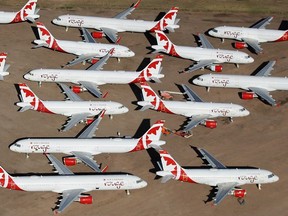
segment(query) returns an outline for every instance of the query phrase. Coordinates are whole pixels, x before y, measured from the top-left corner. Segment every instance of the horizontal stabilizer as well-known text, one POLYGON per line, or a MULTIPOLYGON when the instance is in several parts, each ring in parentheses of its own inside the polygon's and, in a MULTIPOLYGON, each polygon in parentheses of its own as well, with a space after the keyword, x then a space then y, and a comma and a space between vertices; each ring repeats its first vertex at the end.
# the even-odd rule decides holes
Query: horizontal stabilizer
POLYGON ((21 108, 20 107, 19 112, 24 112, 32 108, 32 106, 26 106, 21 108))
POLYGON ((144 111, 149 109, 153 107, 152 105, 147 105, 143 106, 140 110, 140 111, 144 111))
POLYGON ((161 183, 165 183, 174 177, 171 173, 164 171, 157 171, 156 174, 157 175, 162 177, 161 183))

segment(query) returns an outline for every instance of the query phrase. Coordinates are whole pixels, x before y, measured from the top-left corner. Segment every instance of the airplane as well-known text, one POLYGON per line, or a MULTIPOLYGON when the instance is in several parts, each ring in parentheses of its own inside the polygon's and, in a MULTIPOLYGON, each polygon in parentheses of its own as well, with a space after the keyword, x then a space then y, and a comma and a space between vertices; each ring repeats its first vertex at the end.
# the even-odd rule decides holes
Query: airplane
POLYGON ((174 32, 174 29, 180 28, 178 24, 179 20, 180 19, 176 19, 178 7, 173 7, 158 21, 151 21, 135 20, 127 19, 127 16, 133 12, 140 4, 141 0, 139 0, 129 8, 123 11, 117 15, 112 18, 97 17, 91 16, 68 15, 64 15, 60 16, 51 22, 55 24, 61 26, 66 26, 66 32, 68 29, 68 27, 78 27, 90 28, 99 30, 91 33, 94 38, 101 38, 106 37, 110 39, 114 43, 119 41, 118 32, 127 32, 125 31, 134 32, 153 32, 156 30, 162 30, 160 31, 168 30, 174 32))
POLYGON ((17 106, 21 107, 19 112, 23 112, 29 110, 29 109, 41 112, 53 114, 58 114, 63 115, 69 117, 68 121, 63 127, 61 131, 67 131, 80 122, 84 122, 87 124, 91 123, 91 118, 99 114, 102 110, 106 110, 104 114, 108 115, 123 114, 128 112, 128 108, 121 104, 117 102, 109 101, 84 101, 77 95, 66 85, 62 83, 58 83, 67 97, 65 101, 43 101, 37 97, 35 93, 24 83, 19 83, 18 86, 20 91, 20 95, 19 95, 21 102, 16 103, 17 106))
POLYGON ((259 72, 254 75, 247 76, 247 75, 227 75, 212 74, 202 75, 194 79, 193 83, 200 86, 204 86, 208 88, 207 90, 209 91, 210 87, 236 88, 243 89, 247 91, 241 93, 241 98, 245 100, 250 100, 256 97, 258 97, 272 106, 276 106, 279 105, 272 97, 269 93, 270 91, 283 90, 288 90, 288 77, 269 77, 274 66, 277 61, 269 61, 259 72))
POLYGON ((0 80, 4 80, 4 76, 9 75, 9 71, 8 73, 7 71, 10 66, 9 64, 6 64, 7 53, 2 52, 1 54, 0 52, 0 80))
POLYGON ((96 62, 100 58, 104 56, 114 47, 114 51, 111 57, 115 57, 119 59, 121 57, 132 57, 136 54, 128 48, 124 46, 117 44, 107 44, 97 43, 90 34, 85 28, 81 28, 82 33, 84 38, 84 42, 80 41, 73 41, 61 40, 55 39, 45 26, 41 22, 37 22, 37 26, 38 32, 40 38, 33 41, 36 45, 33 48, 45 47, 49 49, 55 50, 61 52, 74 54, 78 57, 70 62, 66 65, 71 66, 81 62, 90 61, 91 63, 96 62))
POLYGON ((134 152, 147 149, 154 145, 160 146, 165 144, 165 141, 160 140, 164 123, 164 120, 158 120, 139 138, 99 138, 92 138, 99 123, 103 117, 105 110, 101 112, 98 118, 91 123, 80 135, 75 138, 27 138, 18 140, 8 148, 14 152, 30 154, 31 153, 59 153, 68 154, 68 157, 63 157, 63 163, 67 166, 72 166, 82 162, 97 172, 101 171, 97 162, 93 160, 93 156, 103 153, 121 153, 134 152))
POLYGON ((114 173, 77 174, 75 174, 65 166, 57 159, 53 155, 45 154, 58 173, 59 174, 42 174, 34 175, 29 174, 14 176, 11 175, 0 166, 0 186, 7 189, 12 190, 35 192, 53 192, 61 194, 54 209, 55 214, 63 212, 68 206, 74 202, 78 202, 82 204, 93 204, 93 197, 89 194, 87 192, 95 190, 126 190, 128 196, 130 194, 128 190, 143 188, 147 186, 147 182, 137 176, 127 173, 120 172, 114 173))
POLYGON ((156 174, 163 177, 161 182, 164 183, 171 179, 177 180, 183 182, 195 183, 200 184, 205 184, 210 186, 218 190, 212 195, 216 196, 214 197, 213 205, 218 205, 227 195, 231 195, 237 198, 240 204, 244 204, 245 202, 244 198, 246 194, 246 190, 239 187, 246 184, 256 184, 259 190, 261 189, 261 184, 277 182, 279 179, 279 177, 269 171, 263 169, 251 168, 231 168, 227 167, 220 162, 204 149, 197 149, 202 158, 206 161, 211 168, 184 168, 179 165, 166 150, 158 149, 161 159, 161 171, 157 171, 156 174))
POLYGON ((182 72, 192 72, 199 69, 207 68, 213 71, 217 72, 221 72, 223 68, 220 64, 225 63, 234 63, 238 68, 240 64, 246 64, 254 62, 253 58, 244 52, 229 50, 215 49, 212 45, 203 34, 199 34, 198 36, 202 45, 201 47, 197 47, 179 46, 172 43, 167 36, 163 32, 156 30, 156 37, 157 45, 152 45, 152 47, 155 51, 152 52, 155 53, 162 52, 172 56, 186 59, 190 59, 197 62, 182 72))
POLYGON ((269 42, 273 42, 288 41, 288 31, 267 29, 265 27, 272 21, 273 17, 269 17, 260 20, 248 28, 246 27, 221 26, 212 29, 208 31, 208 34, 214 37, 221 38, 224 43, 224 38, 229 39, 240 41, 234 43, 234 48, 241 49, 245 48, 249 46, 254 50, 256 54, 262 53, 263 49, 261 48, 260 43, 269 42))
POLYGON ((217 122, 211 118, 224 117, 229 117, 231 122, 233 117, 243 117, 249 115, 249 111, 242 106, 230 103, 219 103, 205 102, 193 91, 186 85, 183 84, 181 85, 184 91, 183 94, 187 96, 187 101, 166 101, 161 99, 153 90, 147 83, 141 83, 142 94, 143 96, 143 101, 138 101, 137 104, 143 107, 139 110, 142 111, 149 109, 171 114, 176 114, 184 116, 188 118, 187 121, 188 122, 184 127, 183 131, 184 137, 188 137, 190 133, 189 131, 195 127, 200 124, 212 129, 217 127, 217 122))
POLYGON ((159 55, 153 60, 142 70, 137 72, 133 71, 101 71, 102 67, 113 53, 113 48, 108 54, 95 64, 90 67, 86 70, 76 70, 54 69, 39 69, 33 70, 24 75, 24 78, 31 81, 38 81, 41 86, 41 82, 68 82, 75 83, 81 86, 72 86, 72 92, 79 93, 87 90, 95 96, 99 98, 102 97, 102 93, 98 87, 99 85, 110 84, 121 84, 138 83, 142 81, 149 81, 162 82, 158 79, 164 77, 164 75, 160 73, 162 69, 161 65, 163 57, 162 55, 159 55))
POLYGON ((38 13, 40 9, 36 8, 37 0, 29 0, 20 11, 16 12, 8 12, 0 11, 0 24, 4 24, 17 23, 27 21, 31 22, 35 22, 35 19, 37 19, 41 16, 38 13))

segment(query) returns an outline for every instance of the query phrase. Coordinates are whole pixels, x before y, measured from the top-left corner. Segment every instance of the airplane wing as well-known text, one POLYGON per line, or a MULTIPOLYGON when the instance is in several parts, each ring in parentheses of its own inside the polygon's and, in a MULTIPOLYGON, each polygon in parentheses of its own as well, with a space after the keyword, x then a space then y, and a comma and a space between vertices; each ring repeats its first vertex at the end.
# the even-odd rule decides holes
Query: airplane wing
POLYGON ((100 114, 98 115, 98 119, 97 117, 84 131, 76 138, 81 139, 83 139, 92 138, 95 133, 96 129, 97 131, 98 126, 102 119, 105 113, 105 110, 102 110, 100 114))
POLYGON ((208 161, 209 165, 213 168, 222 169, 226 169, 226 166, 224 165, 216 159, 209 153, 206 150, 202 149, 198 149, 201 154, 203 158, 204 159, 208 161))
POLYGON ((263 49, 261 47, 258 41, 254 39, 248 38, 242 38, 242 40, 252 48, 254 49, 257 54, 262 52, 263 49))
POLYGON ((266 101, 271 105, 274 106, 278 105, 277 104, 275 100, 275 99, 272 98, 267 90, 265 89, 254 87, 249 87, 249 90, 253 91, 253 92, 266 101))
POLYGON ((95 52, 93 55, 93 53, 91 54, 84 54, 80 55, 76 58, 66 64, 66 66, 72 66, 85 61, 88 60, 92 59, 90 58, 101 57, 99 56, 95 56, 95 52))
POLYGON ((99 168, 100 166, 92 159, 92 155, 90 153, 80 152, 76 152, 74 151, 70 153, 74 154, 73 155, 79 159, 84 163, 97 172, 101 172, 100 168, 99 168))
POLYGON ((214 49, 213 45, 212 45, 204 35, 205 34, 198 34, 199 39, 202 45, 201 47, 210 49, 214 49))
POLYGON ((234 188, 237 184, 238 183, 232 182, 228 183, 222 183, 217 185, 218 193, 217 191, 216 196, 214 200, 214 205, 218 205, 234 188))
POLYGON ((272 22, 273 17, 268 17, 266 18, 261 21, 256 23, 249 27, 252 28, 265 29, 266 25, 270 24, 271 20, 272 22))
POLYGON ((203 102, 203 100, 191 89, 187 86, 187 85, 183 84, 181 85, 185 92, 182 93, 185 94, 188 96, 188 99, 186 100, 198 102, 203 102))
POLYGON ((103 27, 101 27, 101 29, 105 34, 113 43, 117 42, 118 38, 118 34, 117 36, 118 31, 114 29, 103 27))
POLYGON ((76 114, 72 115, 66 123, 61 130, 62 131, 64 132, 70 130, 72 128, 81 121, 86 119, 89 115, 89 113, 79 113, 81 114, 76 114))
POLYGON ((52 164, 55 168, 57 172, 61 175, 74 175, 74 173, 65 166, 56 158, 52 155, 50 154, 46 154, 47 157, 52 164))
POLYGON ((116 48, 113 48, 104 56, 96 63, 90 66, 87 70, 96 70, 94 71, 102 70, 104 65, 105 65, 107 61, 111 56, 113 53, 115 49, 116 48))
POLYGON ((91 43, 97 43, 90 33, 86 28, 81 27, 82 35, 84 38, 84 42, 91 43))
POLYGON ((102 97, 102 92, 101 92, 96 84, 91 82, 85 81, 79 81, 79 83, 83 86, 90 92, 97 97, 100 98, 102 97))
POLYGON ((58 83, 62 89, 64 94, 66 94, 67 97, 65 98, 72 101, 82 101, 82 99, 77 95, 66 85, 62 83, 58 83))
POLYGON ((274 69, 273 66, 275 65, 276 61, 270 61, 264 66, 266 67, 264 67, 256 74, 254 75, 257 76, 268 76, 272 74, 270 72, 274 69))
POLYGON ((209 60, 203 60, 199 61, 195 64, 189 67, 187 71, 184 72, 186 73, 196 71, 196 70, 201 69, 214 63, 216 61, 212 59, 207 59, 209 60))
POLYGON ((114 17, 114 18, 119 19, 127 19, 127 16, 131 14, 139 5, 141 1, 142 0, 138 0, 137 2, 131 5, 132 6, 127 9, 121 12, 115 16, 114 17))
POLYGON ((63 197, 61 201, 60 202, 59 207, 56 211, 56 213, 59 213, 63 211, 74 201, 78 199, 79 195, 83 192, 84 192, 84 189, 75 189, 71 190, 66 190, 62 192, 62 197, 63 197))
POLYGON ((210 117, 212 116, 210 115, 193 115, 195 116, 191 116, 188 121, 188 124, 185 125, 183 131, 183 132, 187 132, 194 128, 195 127, 199 124, 204 121, 210 117))

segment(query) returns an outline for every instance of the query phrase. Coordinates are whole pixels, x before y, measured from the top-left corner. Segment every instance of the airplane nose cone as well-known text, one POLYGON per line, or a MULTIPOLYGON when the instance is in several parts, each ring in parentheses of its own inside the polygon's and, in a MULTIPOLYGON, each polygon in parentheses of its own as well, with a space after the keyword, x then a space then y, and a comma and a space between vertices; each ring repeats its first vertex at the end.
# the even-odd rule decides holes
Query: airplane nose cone
POLYGON ((30 78, 29 74, 25 74, 23 77, 25 78, 23 79, 30 80, 30 78))
POLYGON ((141 182, 141 188, 143 188, 147 186, 149 184, 147 182, 143 180, 143 182, 141 182))
POLYGON ((130 52, 129 57, 134 57, 135 55, 135 54, 131 49, 130 51, 129 54, 130 52))
POLYGON ((253 63, 254 62, 254 58, 250 57, 249 59, 251 60, 248 62, 253 63))
POLYGON ((130 110, 126 107, 123 108, 123 113, 126 113, 130 110))
POLYGON ((58 23, 57 19, 53 19, 52 22, 54 24, 58 24, 58 23))
POLYGON ((247 109, 246 111, 245 109, 244 116, 246 116, 250 115, 250 113, 247 109))
POLYGON ((274 178, 274 182, 277 182, 279 179, 279 177, 275 175, 274 178))
POLYGON ((10 150, 15 152, 16 150, 15 145, 13 144, 9 146, 9 148, 10 150))

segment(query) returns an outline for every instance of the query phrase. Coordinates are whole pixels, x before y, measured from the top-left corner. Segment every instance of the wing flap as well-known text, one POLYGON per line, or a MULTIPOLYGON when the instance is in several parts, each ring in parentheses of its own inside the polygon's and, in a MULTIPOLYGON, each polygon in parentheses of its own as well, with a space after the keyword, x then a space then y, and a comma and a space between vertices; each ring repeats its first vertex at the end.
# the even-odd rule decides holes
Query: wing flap
POLYGON ((74 175, 74 173, 65 166, 61 163, 63 162, 60 162, 57 158, 50 154, 46 154, 47 157, 52 164, 55 168, 57 172, 61 175, 74 175))
POLYGON ((204 159, 208 161, 209 165, 213 168, 222 169, 226 169, 226 166, 224 165, 216 159, 209 153, 206 150, 202 149, 198 149, 204 159))
POLYGON ((92 158, 91 160, 92 156, 92 155, 88 153, 80 152, 76 152, 72 151, 74 152, 70 152, 84 163, 97 172, 101 172, 100 168, 98 167, 100 167, 92 158))
POLYGON ((215 62, 215 60, 203 60, 199 61, 195 64, 189 67, 187 71, 184 72, 186 73, 196 71, 196 70, 204 68, 208 66, 209 66, 215 62))
POLYGON ((261 47, 258 41, 250 38, 242 38, 242 40, 255 50, 255 51, 257 54, 262 52, 263 49, 261 47))
POLYGON ((84 42, 89 43, 97 43, 90 33, 86 28, 81 27, 82 35, 84 38, 84 42))
POLYGON ((199 39, 202 45, 201 47, 209 49, 214 49, 213 45, 209 42, 209 40, 203 35, 205 34, 198 34, 199 39))
POLYGON ((56 211, 56 213, 59 213, 63 211, 73 202, 76 201, 81 193, 85 191, 82 189, 74 189, 72 190, 67 190, 63 191, 62 195, 63 199, 60 202, 59 207, 56 211))
POLYGON ((118 39, 118 34, 117 36, 118 31, 114 29, 103 27, 101 28, 102 30, 109 39, 114 43, 116 43, 118 39))
POLYGON ((79 83, 83 86, 90 92, 97 97, 100 98, 102 97, 102 93, 99 89, 97 85, 91 82, 83 81, 79 81, 79 83))
POLYGON ((142 0, 138 0, 137 2, 131 5, 132 6, 127 9, 121 12, 115 16, 114 17, 114 18, 119 19, 126 19, 128 15, 130 15, 139 5, 141 1, 142 0))
POLYGON ((189 118, 188 122, 184 127, 183 132, 187 132, 189 131, 195 127, 199 124, 201 123, 210 117, 212 116, 209 115, 196 115, 192 116, 191 118, 189 118))
POLYGON ((62 131, 64 132, 70 130, 72 128, 81 121, 86 119, 89 115, 89 113, 79 113, 81 114, 76 114, 72 115, 68 121, 66 123, 61 130, 62 131))
POLYGON ((82 99, 76 94, 66 85, 62 83, 58 83, 62 89, 64 94, 66 94, 67 98, 65 99, 68 99, 72 101, 82 101, 82 99))
POLYGON ((104 65, 105 65, 107 61, 111 56, 113 53, 115 49, 116 48, 113 48, 104 56, 96 63, 90 66, 87 70, 93 70, 97 71, 98 70, 102 70, 104 65))
POLYGON ((273 19, 273 17, 268 17, 264 19, 259 22, 259 21, 251 26, 250 28, 252 28, 265 29, 266 25, 270 24, 270 23, 273 19))
POLYGON ((270 61, 265 65, 266 66, 262 68, 255 76, 267 76, 271 75, 271 71, 275 68, 273 68, 276 62, 277 61, 270 61))
POLYGON ((254 87, 249 87, 249 90, 253 91, 253 92, 266 101, 271 105, 274 106, 278 105, 277 104, 275 100, 275 99, 272 98, 267 90, 265 89, 254 87))
POLYGON ((183 84, 181 85, 185 92, 182 92, 188 96, 188 99, 186 100, 198 102, 203 102, 203 100, 191 89, 187 86, 187 85, 183 84))
POLYGON ((222 183, 217 185, 218 189, 218 193, 217 191, 216 196, 214 200, 214 205, 218 205, 234 188, 237 184, 238 183, 232 182, 230 183, 222 183))

